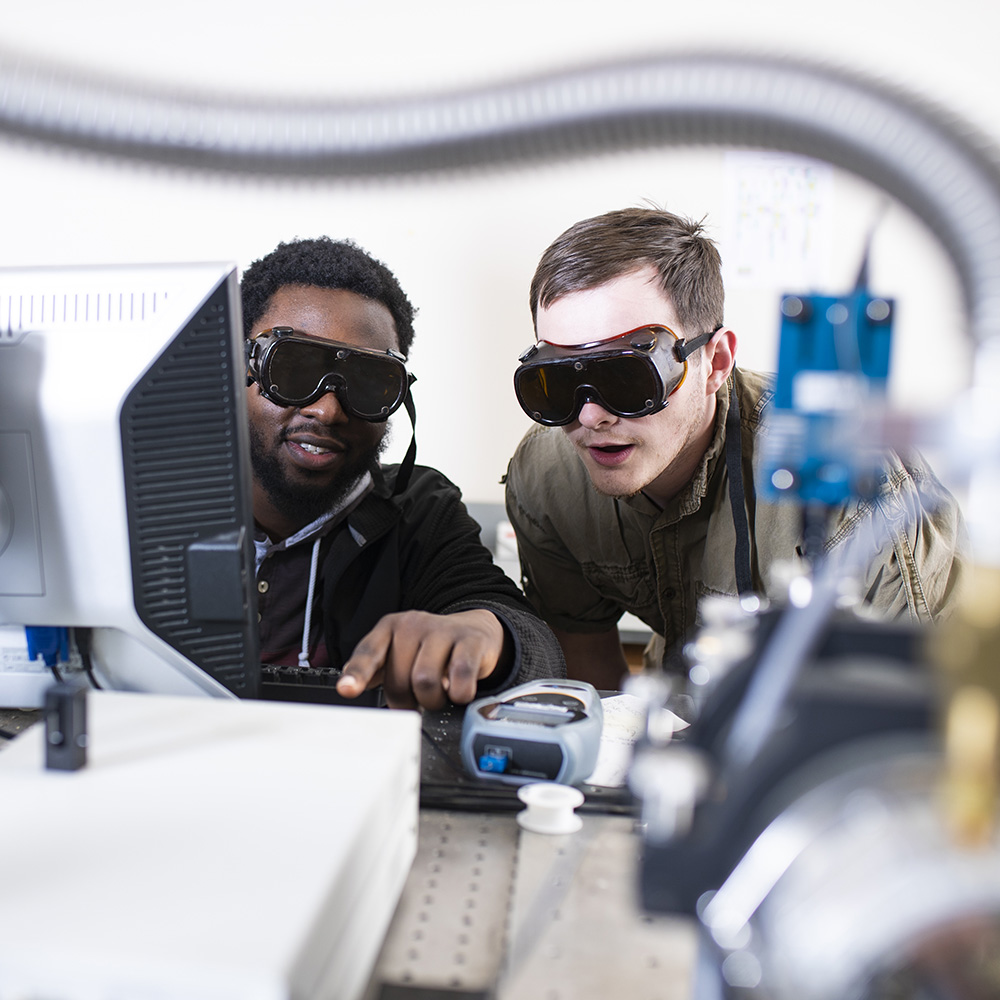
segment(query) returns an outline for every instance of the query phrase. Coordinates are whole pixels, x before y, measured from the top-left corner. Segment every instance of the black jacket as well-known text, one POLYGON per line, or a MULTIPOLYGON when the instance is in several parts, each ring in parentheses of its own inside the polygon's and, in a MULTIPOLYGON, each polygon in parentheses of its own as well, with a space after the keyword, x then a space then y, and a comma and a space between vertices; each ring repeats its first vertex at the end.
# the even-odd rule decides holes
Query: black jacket
POLYGON ((488 677, 478 686, 483 693, 536 678, 565 676, 565 664, 560 647, 549 627, 538 618, 519 589, 495 563, 480 539, 480 525, 467 513, 459 489, 437 470, 415 465, 408 486, 398 495, 392 495, 397 466, 387 466, 376 476, 374 488, 325 540, 321 548, 320 579, 324 637, 331 661, 345 663, 358 643, 385 614, 414 609, 439 614, 482 608, 495 613, 514 643, 515 657, 511 670, 488 677))

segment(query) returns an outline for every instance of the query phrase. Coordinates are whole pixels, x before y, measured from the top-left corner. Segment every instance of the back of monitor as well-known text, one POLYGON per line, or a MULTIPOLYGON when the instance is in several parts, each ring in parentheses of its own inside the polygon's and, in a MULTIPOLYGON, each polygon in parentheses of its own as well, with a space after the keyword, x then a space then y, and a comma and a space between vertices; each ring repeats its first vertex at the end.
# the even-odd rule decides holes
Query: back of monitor
POLYGON ((19 653, 12 626, 54 627, 86 632, 94 669, 104 688, 173 694, 255 697, 259 675, 252 548, 252 520, 242 323, 236 271, 232 264, 197 264, 0 268, 0 626, 7 626, 0 654, 0 705, 37 706, 48 677, 19 653))

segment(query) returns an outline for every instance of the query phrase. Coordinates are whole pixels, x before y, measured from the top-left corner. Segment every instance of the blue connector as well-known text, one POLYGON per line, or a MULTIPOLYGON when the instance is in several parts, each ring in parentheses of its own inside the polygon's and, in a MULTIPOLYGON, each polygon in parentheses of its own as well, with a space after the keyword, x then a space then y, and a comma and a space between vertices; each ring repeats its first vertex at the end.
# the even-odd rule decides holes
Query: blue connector
POLYGON ((34 663, 40 655, 48 668, 56 667, 61 662, 66 662, 69 657, 69 636, 67 627, 43 626, 25 626, 29 660, 34 663))

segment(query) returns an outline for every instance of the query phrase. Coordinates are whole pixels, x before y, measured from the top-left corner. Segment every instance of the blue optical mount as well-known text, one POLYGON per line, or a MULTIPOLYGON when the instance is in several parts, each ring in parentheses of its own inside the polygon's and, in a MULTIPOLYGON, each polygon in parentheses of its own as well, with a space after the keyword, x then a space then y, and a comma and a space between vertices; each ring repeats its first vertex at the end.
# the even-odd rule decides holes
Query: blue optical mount
POLYGON ((852 498, 871 497, 877 484, 878 448, 869 420, 885 402, 889 368, 894 301, 872 295, 861 286, 848 296, 787 295, 782 298, 778 365, 774 400, 764 441, 760 495, 769 501, 793 501, 803 505, 835 506, 852 498))

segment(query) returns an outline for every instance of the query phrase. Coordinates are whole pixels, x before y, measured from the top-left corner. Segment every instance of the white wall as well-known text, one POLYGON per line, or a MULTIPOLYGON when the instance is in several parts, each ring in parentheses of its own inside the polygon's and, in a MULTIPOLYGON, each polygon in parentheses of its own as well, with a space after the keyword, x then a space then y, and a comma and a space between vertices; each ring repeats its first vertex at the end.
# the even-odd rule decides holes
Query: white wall
MULTIPOLYGON (((420 460, 446 471, 474 501, 500 501, 505 463, 528 422, 514 400, 509 381, 518 354, 533 338, 525 293, 538 254, 563 228, 581 217, 648 199, 707 221, 725 256, 737 244, 724 195, 735 169, 724 151, 671 148, 526 168, 390 181, 281 181, 190 174, 162 167, 126 164, 0 139, 0 265, 145 260, 227 259, 242 267, 285 239, 322 233, 353 238, 392 267, 420 311, 411 367, 417 374, 420 460)), ((168 87, 208 88, 236 93, 362 97, 466 86, 591 62, 694 48, 793 54, 880 77, 951 108, 1000 143, 1000 114, 994 109, 1000 71, 992 50, 1000 23, 998 7, 983 0, 955 0, 932 18, 911 2, 842 0, 828 10, 793 0, 748 4, 743 0, 718 0, 710 5, 642 0, 460 4, 440 0, 276 5, 259 1, 175 0, 166 8, 116 0, 39 0, 4 12, 3 48, 168 87)), ((961 303, 949 262, 918 220, 894 203, 883 217, 873 251, 872 286, 899 301, 893 395, 902 408, 944 407, 967 378, 968 346, 962 335, 961 303), (938 358, 937 336, 943 336, 947 354, 938 358)), ((816 283, 832 291, 846 290, 856 271, 862 241, 882 202, 880 191, 835 170, 816 233, 831 249, 816 283)), ((779 281, 730 286, 726 319, 741 335, 740 360, 751 367, 773 368, 779 281)), ((410 435, 400 415, 392 454, 401 454, 410 435)))

